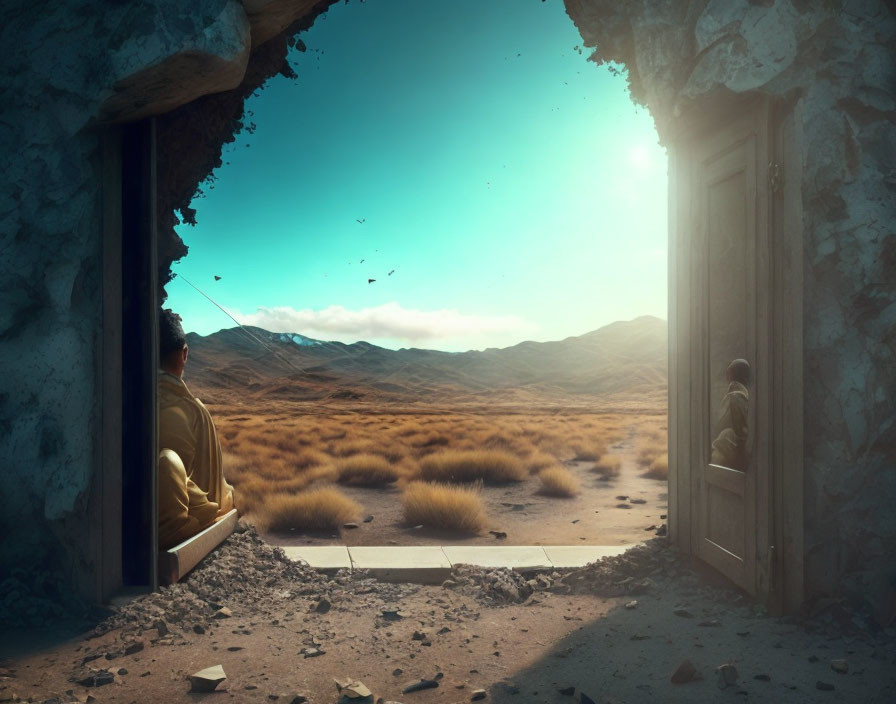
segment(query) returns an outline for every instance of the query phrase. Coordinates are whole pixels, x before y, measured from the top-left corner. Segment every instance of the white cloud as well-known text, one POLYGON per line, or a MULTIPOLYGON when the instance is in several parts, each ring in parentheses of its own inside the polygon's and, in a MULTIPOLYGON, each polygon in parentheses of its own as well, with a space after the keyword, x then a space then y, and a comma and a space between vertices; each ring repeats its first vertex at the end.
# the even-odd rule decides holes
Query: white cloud
POLYGON ((404 308, 395 301, 375 307, 354 311, 334 305, 321 310, 304 309, 297 310, 287 306, 259 307, 255 313, 236 315, 244 325, 252 325, 274 332, 299 333, 312 338, 348 342, 379 340, 392 340, 417 345, 422 342, 467 340, 472 343, 486 338, 505 339, 511 336, 521 340, 520 335, 538 328, 518 316, 486 316, 465 314, 453 309, 425 311, 404 308))

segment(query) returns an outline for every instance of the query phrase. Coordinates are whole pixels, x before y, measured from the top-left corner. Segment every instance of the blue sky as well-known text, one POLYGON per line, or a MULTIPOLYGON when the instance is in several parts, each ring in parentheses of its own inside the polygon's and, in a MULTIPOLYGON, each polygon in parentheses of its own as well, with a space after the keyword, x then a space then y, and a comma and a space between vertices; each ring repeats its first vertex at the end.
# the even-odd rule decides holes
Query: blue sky
MULTIPOLYGON (((412 0, 353 0, 335 5, 301 36, 308 50, 289 55, 299 79, 274 78, 246 103, 257 129, 224 148, 223 165, 203 198, 194 199, 199 225, 177 227, 191 252, 173 267, 246 324, 348 343, 362 339, 384 346, 460 350, 507 346, 526 339, 551 340, 584 333, 614 321, 649 314, 666 318, 666 159, 648 112, 631 104, 623 77, 590 62, 561 0, 460 0, 449 4, 412 0)), ((204 335, 233 325, 232 321, 181 280, 173 280, 167 304, 183 316, 185 328, 204 335)))

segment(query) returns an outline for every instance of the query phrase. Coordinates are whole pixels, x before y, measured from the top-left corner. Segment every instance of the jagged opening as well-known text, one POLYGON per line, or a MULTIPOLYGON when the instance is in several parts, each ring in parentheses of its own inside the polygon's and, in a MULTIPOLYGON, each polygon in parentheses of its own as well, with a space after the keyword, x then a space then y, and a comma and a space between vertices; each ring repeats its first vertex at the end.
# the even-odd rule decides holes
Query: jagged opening
MULTIPOLYGON (((399 468, 400 483, 418 477, 419 467, 443 450, 503 452, 521 467, 526 479, 514 488, 485 488, 495 509, 505 515, 489 515, 479 528, 480 542, 493 541, 511 523, 518 528, 537 519, 528 512, 533 503, 546 519, 550 504, 572 511, 568 499, 545 498, 539 483, 543 481, 547 495, 576 491, 565 485, 578 483, 583 493, 574 500, 576 515, 551 528, 549 536, 511 529, 506 540, 511 543, 630 544, 664 527, 668 510, 664 485, 651 477, 665 478, 666 459, 665 384, 665 343, 653 329, 634 331, 633 348, 615 350, 622 357, 638 356, 638 347, 660 344, 657 359, 639 360, 640 370, 622 369, 618 376, 641 375, 644 387, 654 384, 642 419, 637 413, 637 399, 626 400, 620 386, 611 400, 585 391, 589 385, 606 389, 608 380, 594 381, 592 372, 583 367, 563 382, 569 410, 555 393, 551 398, 537 394, 538 373, 529 381, 518 371, 511 405, 503 402, 478 379, 479 393, 465 393, 464 407, 475 407, 481 422, 464 424, 461 413, 452 414, 456 424, 434 422, 431 407, 414 416, 408 395, 400 402, 403 383, 413 393, 426 393, 437 403, 432 387, 414 386, 389 365, 421 364, 406 352, 401 362, 375 360, 393 371, 387 378, 358 381, 358 375, 344 374, 343 357, 363 365, 377 354, 375 350, 336 349, 319 360, 291 356, 292 342, 255 330, 275 352, 262 348, 248 337, 224 336, 212 341, 192 339, 193 361, 186 378, 199 386, 204 401, 218 404, 214 411, 238 490, 254 517, 270 495, 296 491, 304 483, 295 474, 274 477, 273 465, 306 464, 322 478, 308 486, 328 480, 327 469, 345 467, 355 455, 374 455, 399 468), (301 436, 310 423, 289 424, 287 416, 296 411, 306 419, 321 418, 320 405, 329 406, 330 421, 310 424, 317 434, 314 445, 272 436, 276 428, 280 434, 301 436), (242 396, 258 400, 251 412, 236 404, 226 385, 240 384, 242 396), (262 464, 268 468, 269 491, 260 488, 261 478, 252 476, 262 464), (377 444, 375 434, 392 433, 391 448, 377 444), (276 370, 268 378, 258 379, 259 364, 276 370), (594 491, 602 494, 600 509, 588 503, 594 491), (557 480, 539 478, 544 466, 552 469, 557 480), (392 415, 370 401, 391 401, 392 415), (501 424, 493 417, 503 409, 508 414, 501 424), (259 445, 280 445, 263 454, 259 445), (529 407, 534 414, 529 418, 520 410, 529 407), (424 426, 415 431, 410 422, 424 426), (491 428, 485 416, 493 415, 491 428)), ((245 134, 253 132, 250 95, 273 73, 295 77, 290 61, 302 56, 294 46, 307 40, 311 47, 304 57, 320 56, 311 39, 299 33, 312 22, 307 20, 262 47, 266 54, 252 60, 246 86, 233 93, 207 97, 159 119, 161 231, 160 286, 170 281, 169 261, 185 251, 174 228, 173 203, 186 222, 195 222, 194 192, 226 184, 228 155, 251 144, 245 134)), ((341 522, 351 523, 374 512, 404 527, 378 537, 382 544, 418 540, 402 519, 394 490, 387 508, 378 499, 376 512, 366 507, 378 491, 341 486, 366 508, 351 520, 348 511, 341 522)), ((554 47, 580 59, 575 74, 596 74, 571 24, 568 44, 554 47)), ((617 91, 623 90, 624 68, 612 63, 605 71, 617 73, 617 91)), ((454 363, 438 372, 449 377, 463 374, 463 364, 454 363)), ((498 61, 516 60, 520 56, 502 46, 498 61)), ((647 206, 657 209, 665 231, 665 201, 647 206)), ((546 351, 535 346, 518 351, 524 355, 545 355, 546 351)), ((637 190, 636 175, 616 172, 619 182, 632 181, 637 190)), ((342 539, 353 540, 370 526, 363 524, 361 531, 343 534, 342 539)), ((308 333, 305 329, 276 328, 275 333, 308 333)), ((615 170, 601 165, 601 153, 591 155, 598 169, 615 170)), ((642 147, 626 158, 645 159, 642 147)), ((547 114, 560 109, 546 103, 540 106, 547 114)), ((217 295, 209 283, 196 281, 208 292, 217 295)), ((665 241, 660 252, 650 254, 664 262, 665 241)), ((598 99, 600 95, 577 95, 576 100, 598 99)), ((185 291, 213 310, 194 290, 185 291)), ((558 84, 576 76, 557 75, 558 84)), ((439 366, 441 360, 428 359, 423 364, 439 366)), ((230 324, 220 313, 219 328, 230 324)), ((303 169, 314 171, 320 166, 304 164, 303 169)), ((545 130, 542 139, 547 144, 551 135, 545 130)), ((484 176, 483 191, 492 187, 484 176)))

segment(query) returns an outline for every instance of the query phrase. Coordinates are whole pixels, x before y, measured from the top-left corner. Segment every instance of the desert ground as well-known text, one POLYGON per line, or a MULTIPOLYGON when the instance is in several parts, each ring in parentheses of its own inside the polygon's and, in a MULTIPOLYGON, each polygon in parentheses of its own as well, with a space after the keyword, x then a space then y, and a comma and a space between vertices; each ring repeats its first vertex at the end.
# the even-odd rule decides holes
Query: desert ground
POLYGON ((560 408, 532 409, 504 405, 490 408, 381 405, 375 408, 346 404, 322 408, 311 404, 250 404, 209 404, 224 449, 225 475, 234 486, 239 510, 274 544, 418 545, 423 544, 555 544, 612 545, 635 544, 661 530, 667 514, 666 409, 643 404, 623 409, 560 408))
POLYGON ((526 704, 755 701, 778 703, 838 702, 882 704, 896 698, 896 632, 881 630, 843 604, 827 602, 799 619, 775 618, 736 592, 699 573, 662 538, 654 538, 619 555, 577 570, 531 575, 460 567, 442 586, 379 583, 360 572, 325 575, 285 559, 282 551, 263 542, 252 529, 242 526, 181 583, 117 607, 91 629, 36 652, 27 652, 18 634, 4 634, 0 662, 0 701, 127 703, 221 701, 295 704, 458 703, 477 701, 526 704), (226 678, 210 693, 192 693, 191 674, 220 665, 226 678))

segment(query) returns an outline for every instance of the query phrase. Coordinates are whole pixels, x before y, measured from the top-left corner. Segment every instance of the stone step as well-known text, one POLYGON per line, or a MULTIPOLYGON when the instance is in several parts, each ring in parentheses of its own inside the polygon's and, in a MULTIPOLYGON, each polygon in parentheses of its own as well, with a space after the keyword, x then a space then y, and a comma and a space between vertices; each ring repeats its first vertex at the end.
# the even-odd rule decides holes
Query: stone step
POLYGON ((382 581, 426 583, 439 583, 448 577, 454 565, 465 564, 491 568, 505 567, 521 571, 543 570, 580 567, 601 558, 622 553, 630 546, 466 546, 452 545, 448 546, 292 546, 282 548, 289 559, 305 561, 314 568, 327 572, 333 572, 339 569, 366 569, 382 581))

